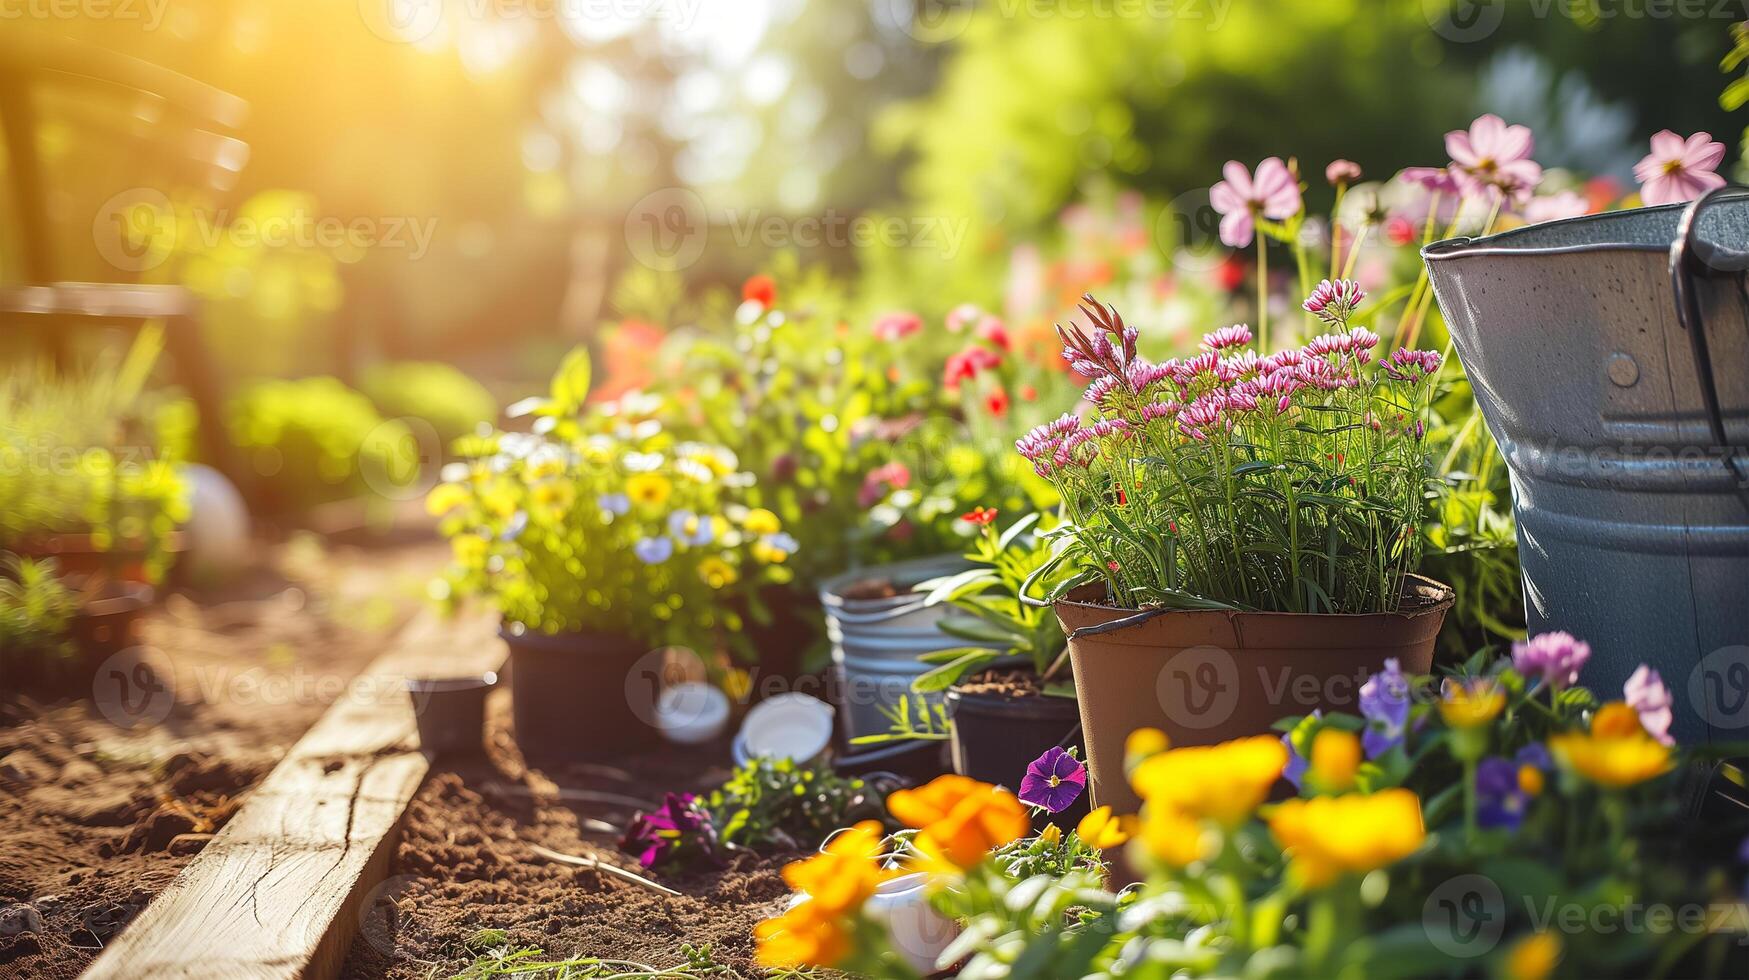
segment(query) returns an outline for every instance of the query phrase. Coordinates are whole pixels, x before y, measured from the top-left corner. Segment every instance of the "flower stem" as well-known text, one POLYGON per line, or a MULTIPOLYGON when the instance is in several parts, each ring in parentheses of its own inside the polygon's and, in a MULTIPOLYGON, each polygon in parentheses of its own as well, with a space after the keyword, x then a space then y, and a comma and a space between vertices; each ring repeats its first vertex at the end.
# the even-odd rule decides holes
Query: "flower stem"
POLYGON ((1258 340, 1259 350, 1266 355, 1270 352, 1268 333, 1268 283, 1266 238, 1262 233, 1257 234, 1258 260, 1257 280, 1258 284, 1258 317, 1259 321, 1258 340))

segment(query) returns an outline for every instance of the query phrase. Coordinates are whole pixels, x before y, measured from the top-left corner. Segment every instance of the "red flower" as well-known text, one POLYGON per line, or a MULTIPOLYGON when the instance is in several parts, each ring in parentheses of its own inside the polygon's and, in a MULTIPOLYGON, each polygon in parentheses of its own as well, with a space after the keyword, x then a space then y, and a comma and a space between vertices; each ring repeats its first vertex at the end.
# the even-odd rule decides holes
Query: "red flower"
POLYGON ((981 371, 993 369, 1001 363, 1000 355, 984 347, 972 345, 947 358, 944 375, 944 381, 949 390, 957 390, 961 381, 974 379, 981 371))
POLYGON ((1005 389, 998 388, 985 397, 985 406, 992 416, 999 418, 1005 416, 1010 406, 1010 398, 1005 389))
POLYGON ((745 281, 742 290, 742 297, 744 302, 754 302, 759 304, 762 308, 769 309, 776 304, 776 283, 771 276, 763 274, 756 274, 745 281))
POLYGON ((1237 291, 1245 280, 1246 268, 1244 262, 1235 253, 1230 255, 1215 268, 1215 280, 1219 287, 1227 291, 1237 291))
POLYGON ((909 469, 901 462, 894 461, 882 465, 866 474, 858 495, 859 506, 866 508, 872 506, 886 496, 888 490, 903 489, 908 486, 911 476, 909 469))
POLYGON ((979 320, 976 329, 976 335, 993 346, 1004 351, 1012 350, 1012 344, 1004 322, 993 316, 985 316, 979 320))
POLYGON ((1116 492, 1117 502, 1119 506, 1127 505, 1127 496, 1122 487, 1117 487, 1116 492))
POLYGON ((1400 216, 1393 216, 1387 219, 1385 226, 1385 232, 1388 239, 1391 243, 1399 246, 1408 244, 1417 237, 1417 231, 1413 223, 1400 216))
POLYGON ((962 515, 960 519, 968 523, 980 526, 987 526, 994 522, 998 514, 996 509, 978 506, 971 511, 962 515))

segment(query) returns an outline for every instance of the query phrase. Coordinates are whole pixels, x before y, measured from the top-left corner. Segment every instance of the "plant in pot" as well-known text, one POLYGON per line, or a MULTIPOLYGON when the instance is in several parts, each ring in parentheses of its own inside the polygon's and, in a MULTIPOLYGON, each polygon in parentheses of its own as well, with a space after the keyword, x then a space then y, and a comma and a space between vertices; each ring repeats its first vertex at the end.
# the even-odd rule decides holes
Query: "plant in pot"
MULTIPOLYGON (((951 648, 921 656, 922 661, 936 666, 913 681, 912 691, 920 696, 944 692, 954 771, 984 782, 1017 787, 1033 761, 1051 749, 1079 751, 1080 721, 1062 627, 1048 606, 1021 601, 1022 587, 1053 560, 1050 540, 1034 531, 1044 515, 1032 513, 997 532, 995 510, 979 507, 961 518, 979 531, 966 557, 974 567, 918 585, 930 606, 945 606, 948 614, 936 625, 948 636, 981 644, 951 648)), ((1067 827, 1088 812, 1084 794, 1062 806, 1046 807, 1039 819, 1067 827)), ((1071 574, 1060 566, 1037 585, 1049 589, 1071 574)))
POLYGON ((788 579, 784 560, 796 547, 772 513, 739 502, 749 480, 728 449, 676 439, 651 413, 662 402, 632 395, 615 402, 585 405, 591 367, 581 349, 565 358, 547 397, 525 400, 510 414, 534 416, 533 433, 502 432, 460 443, 467 461, 450 465, 427 501, 452 545, 454 560, 447 582, 450 597, 482 596, 501 613, 510 654, 510 683, 518 741, 530 758, 574 758, 632 744, 647 736, 662 678, 665 659, 645 652, 677 647, 692 650, 708 663, 733 640, 738 621, 729 611, 737 595, 788 579))
POLYGON ((1453 599, 1450 589, 1416 576, 1429 463, 1423 442, 1428 397, 1442 359, 1435 352, 1402 350, 1376 358, 1377 336, 1347 320, 1364 295, 1356 282, 1322 282, 1305 303, 1332 331, 1266 356, 1251 348, 1251 330, 1239 324, 1207 334, 1195 356, 1154 364, 1136 354, 1137 330, 1090 297, 1082 309, 1092 328, 1060 328, 1066 358, 1089 383, 1090 419, 1063 416, 1023 436, 1016 447, 1062 494, 1063 524, 1047 532, 1056 552, 1029 584, 1068 571, 1047 594, 1067 635, 1096 803, 1126 811, 1137 803, 1122 771, 1123 740, 1140 727, 1161 727, 1175 744, 1203 744, 1263 732, 1282 713, 1351 708, 1362 679, 1393 657, 1414 672, 1429 670, 1437 632, 1453 599))

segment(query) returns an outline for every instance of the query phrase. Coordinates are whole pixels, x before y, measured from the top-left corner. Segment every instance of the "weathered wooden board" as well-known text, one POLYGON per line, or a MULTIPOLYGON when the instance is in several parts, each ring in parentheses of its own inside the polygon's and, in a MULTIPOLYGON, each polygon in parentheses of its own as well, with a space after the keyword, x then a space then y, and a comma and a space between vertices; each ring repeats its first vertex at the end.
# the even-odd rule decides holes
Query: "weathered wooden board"
POLYGON ((360 924, 360 906, 366 895, 387 874, 401 817, 428 771, 428 760, 418 751, 414 712, 399 680, 410 673, 452 673, 498 669, 504 655, 501 643, 483 620, 444 621, 425 613, 402 630, 394 649, 377 659, 288 754, 205 849, 113 942, 84 976, 98 980, 238 980, 242 978, 329 978, 335 975, 360 924))

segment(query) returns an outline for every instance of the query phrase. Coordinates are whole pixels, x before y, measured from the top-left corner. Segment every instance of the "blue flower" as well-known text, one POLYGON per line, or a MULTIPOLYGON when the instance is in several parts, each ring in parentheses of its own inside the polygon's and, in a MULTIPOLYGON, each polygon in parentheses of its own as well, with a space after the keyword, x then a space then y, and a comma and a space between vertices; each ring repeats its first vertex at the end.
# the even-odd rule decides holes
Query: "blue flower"
POLYGON ((646 564, 659 564, 669 559, 674 551, 674 544, 672 540, 666 537, 646 537, 639 540, 634 546, 634 551, 637 557, 646 564))
POLYGON ((1367 722, 1363 737, 1363 747, 1368 758, 1374 760, 1402 742, 1409 711, 1409 687, 1407 677, 1401 672, 1398 659, 1386 659, 1385 669, 1369 678, 1362 687, 1360 693, 1360 709, 1367 722))
POLYGON ((616 516, 621 516, 629 512, 631 505, 629 497, 625 493, 602 494, 597 501, 598 505, 604 513, 616 516))
POLYGON ((800 549, 799 542, 792 536, 786 532, 779 532, 774 534, 767 535, 763 538, 764 542, 773 548, 786 554, 793 554, 800 549))
POLYGON ((713 522, 707 517, 701 517, 688 510, 677 510, 669 515, 668 524, 670 534, 687 544, 693 546, 702 546, 710 544, 714 537, 713 522))

